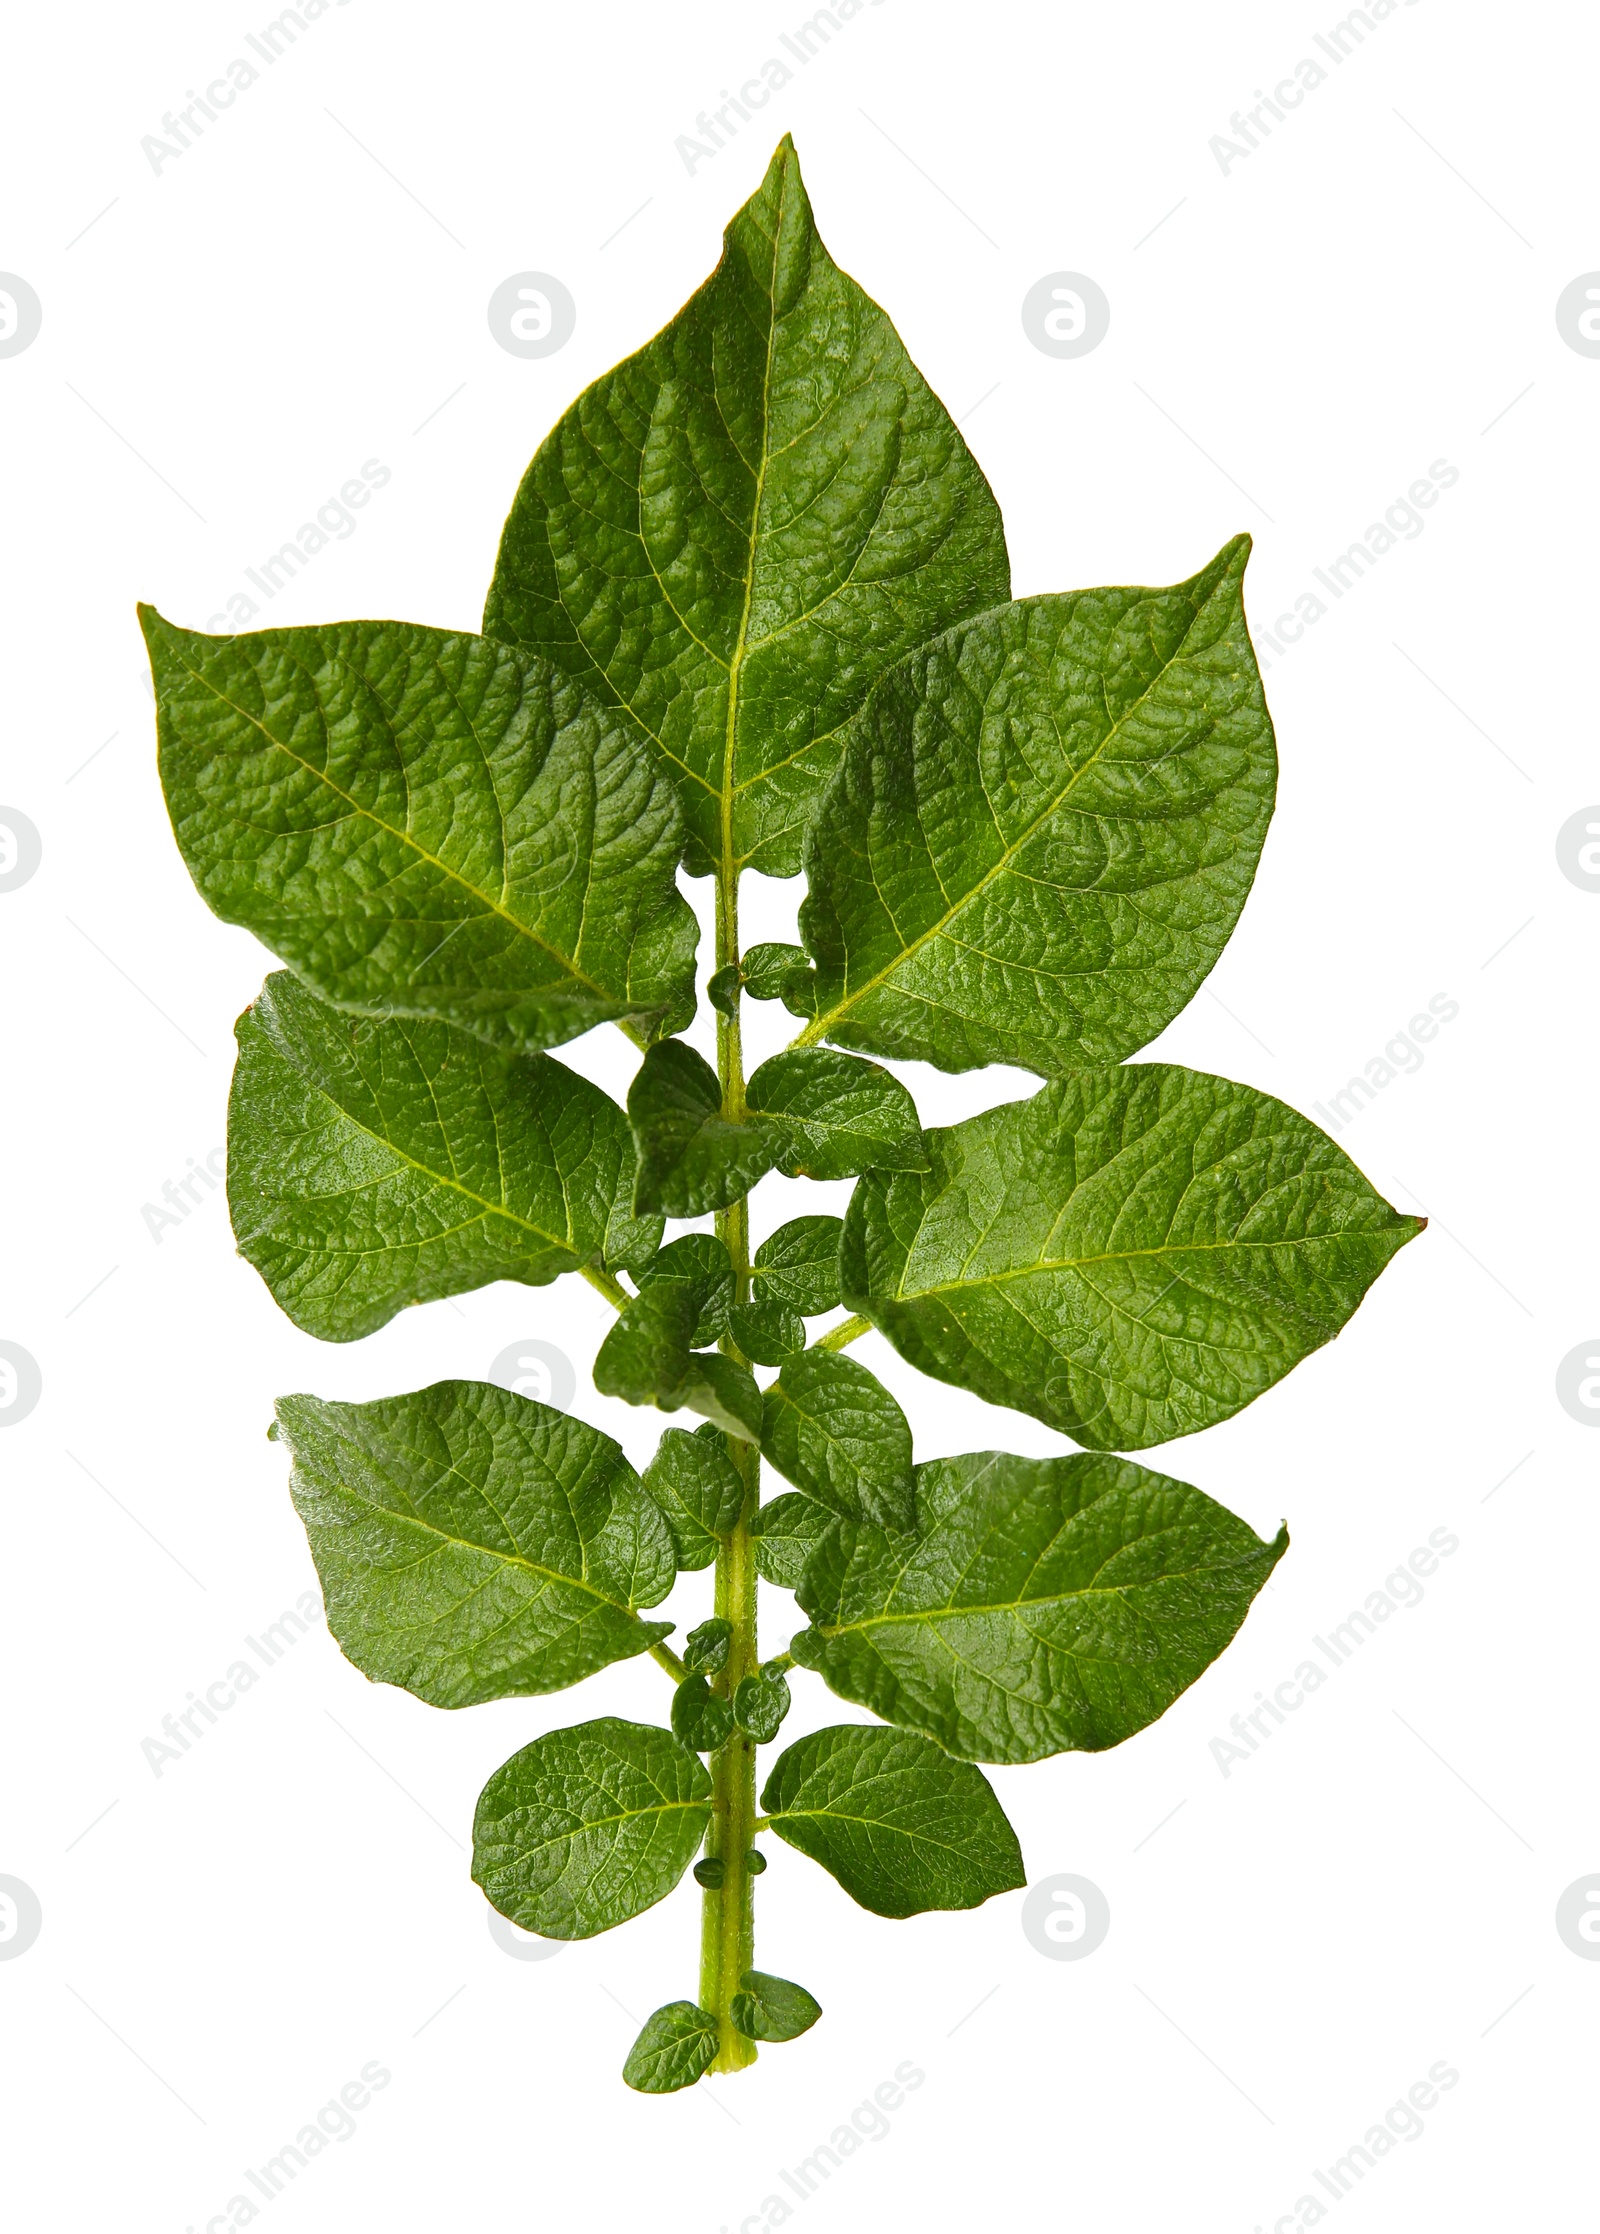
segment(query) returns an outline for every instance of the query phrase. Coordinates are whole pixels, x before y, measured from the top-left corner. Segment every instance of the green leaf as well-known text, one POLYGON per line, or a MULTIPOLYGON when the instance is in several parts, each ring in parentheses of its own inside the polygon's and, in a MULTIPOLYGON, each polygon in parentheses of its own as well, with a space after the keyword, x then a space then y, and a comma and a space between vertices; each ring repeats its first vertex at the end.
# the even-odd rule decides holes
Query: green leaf
POLYGON ((716 1073, 702 1057, 682 1040, 670 1039, 651 1047, 629 1090, 628 1112, 639 1156, 634 1206, 637 1213, 661 1212, 676 1218, 689 1218, 731 1207, 770 1169, 785 1145, 784 1134, 761 1123, 732 1122, 722 1115, 722 1092, 716 1073))
POLYGON ((756 1296, 777 1301, 809 1317, 832 1311, 840 1302, 839 1244, 843 1228, 841 1219, 822 1215, 809 1215, 790 1221, 776 1231, 757 1248, 751 1277, 756 1296))
POLYGON ((694 1290, 696 1311, 691 1347, 704 1348, 718 1342, 729 1330, 729 1308, 734 1291, 732 1263, 724 1243, 713 1234, 699 1233, 682 1236, 659 1251, 639 1273, 640 1287, 683 1281, 694 1290))
POLYGON ((838 1515, 799 1492, 791 1492, 761 1506, 751 1522, 755 1563, 760 1577, 780 1587, 798 1591, 810 1555, 838 1525, 838 1515))
POLYGON ((875 1520, 894 1528, 914 1525, 911 1431, 899 1404, 877 1378, 853 1360, 816 1348, 786 1363, 777 1380, 766 1390, 761 1431, 761 1451, 776 1470, 812 1499, 845 1518, 875 1520))
POLYGON ((760 1444, 763 1413, 762 1394, 751 1373, 728 1358, 712 1351, 692 1355, 689 1374, 679 1393, 678 1402, 712 1422, 725 1433, 752 1444, 760 1444))
POLYGON ((1272 810, 1277 769, 1272 730, 1245 624, 1240 588, 1250 540, 1238 537, 1193 579, 1169 589, 1104 589, 1031 598, 964 622, 886 675, 851 730, 837 776, 807 838, 802 933, 817 963, 816 1015, 802 1035, 959 1070, 1002 1061, 1049 1074, 1119 1060, 1154 1038, 1185 1005, 1221 953, 1249 892, 1272 810))
POLYGON ((473 1877, 495 1908, 526 1930, 563 1941, 588 1938, 627 1920, 662 1899, 678 1883, 705 1835, 711 1816, 711 1778, 700 1760, 664 1730, 608 1717, 545 1735, 520 1750, 489 1778, 479 1799, 474 1822, 473 1877))
POLYGON ((726 1665, 734 1633, 733 1624, 724 1617, 712 1617, 689 1632, 685 1642, 683 1657, 685 1666, 692 1672, 715 1674, 726 1665))
POLYGON ((726 1740, 734 1728, 734 1711, 727 1700, 713 1693, 704 1674, 691 1672, 675 1689, 670 1716, 673 1735, 694 1752, 715 1752, 726 1740))
POLYGON ((319 1000, 289 972, 277 972, 235 1026, 239 1047, 229 1107, 229 1202, 239 1247, 296 1326, 323 1340, 353 1340, 372 1333, 408 1304, 452 1296, 504 1278, 538 1286, 586 1265, 638 1270, 659 1248, 663 1221, 633 1217, 634 1147, 624 1115, 599 1089, 546 1055, 510 1055, 448 1025, 421 1019, 357 1020, 319 1000))
POLYGON ((223 920, 248 928, 328 1001, 360 1013, 434 1017, 524 1051, 562 1043, 606 1020, 626 1021, 640 1038, 680 1029, 694 1013, 695 920, 673 881, 683 833, 672 781, 635 722, 530 652, 469 635, 373 620, 212 638, 176 628, 147 607, 141 610, 156 688, 162 781, 179 847, 202 895, 223 920))
POLYGON ((718 1013, 731 1018, 736 1014, 739 995, 743 981, 737 963, 717 970, 708 981, 706 991, 708 1001, 718 1013))
POLYGON ((974 1766, 948 1757, 921 1735, 856 1726, 837 1726, 810 1733, 780 1754, 760 1800, 775 1834, 822 1864, 861 1907, 897 1919, 933 1909, 964 1910, 1026 1883, 1020 1847, 988 1782, 974 1766))
POLYGON ((800 1315, 782 1303, 769 1300, 756 1300, 748 1303, 732 1305, 729 1315, 729 1331, 736 1346, 746 1357, 764 1365, 777 1365, 806 1348, 806 1330, 800 1315))
POLYGON ((584 391, 534 457, 508 517, 485 614, 485 633, 534 647, 600 697, 626 706, 675 766, 690 832, 690 873, 749 866, 776 877, 797 873, 801 832, 837 759, 841 732, 877 676, 911 646, 1009 594, 1003 531, 994 498, 949 416, 917 372, 885 315, 833 262, 818 237, 792 145, 785 137, 758 192, 730 223, 718 269, 653 341, 584 391))
POLYGON ((710 1423, 694 1431, 667 1429, 643 1475, 643 1487, 664 1514, 673 1538, 680 1571, 698 1571, 713 1563, 722 1540, 732 1532, 743 1502, 744 1486, 728 1454, 722 1432, 710 1423))
POLYGON ((748 2038, 771 2042, 784 2042, 799 2037, 822 2016, 822 2008, 812 1995, 798 1984, 752 1969, 741 1974, 741 1991, 732 1998, 731 2013, 735 2027, 748 2038))
POLYGON ((742 1679, 735 1689, 731 1712, 738 1727, 758 1743, 770 1742, 785 1718, 792 1702, 789 1686, 782 1672, 763 1672, 742 1679))
POLYGON ((713 1328, 725 1327, 733 1274, 724 1244, 710 1236, 694 1234, 664 1249, 641 1277, 640 1293, 628 1303, 602 1344, 592 1372, 600 1393, 669 1410, 688 1407, 713 1420, 724 1431, 756 1443, 760 1436, 761 1397, 752 1375, 732 1360, 710 1351, 691 1351, 691 1343, 714 1337, 713 1328))
POLYGON ((364 1404, 329 1403, 306 1395, 279 1399, 275 1420, 292 1456, 291 1493, 310 1540, 333 1635, 354 1665, 373 1680, 401 1685, 434 1706, 451 1707, 560 1690, 612 1662, 644 1652, 674 1625, 638 1619, 635 1608, 657 1604, 671 1587, 675 1569, 669 1530, 615 1441, 582 1421, 494 1386, 456 1381, 364 1404))
MULTIPOLYGON (((803 947, 790 943, 762 942, 747 950, 740 961, 743 983, 751 998, 758 1001, 782 1000, 787 1007, 793 998, 802 997, 812 975, 811 961, 803 947)), ((799 1013, 809 1013, 808 1007, 799 1013)))
POLYGON ((745 1099, 752 1114, 777 1122, 788 1136, 777 1160, 785 1174, 822 1181, 854 1176, 871 1169, 921 1170, 927 1167, 919 1117, 906 1087, 879 1065, 830 1050, 801 1049, 783 1052, 761 1064, 748 1082, 745 1099))
POLYGON ((623 2078, 631 2088, 644 2093, 670 2093, 694 2084, 710 2066, 717 2053, 719 2035, 716 2019, 692 2002, 680 2001, 659 2007, 646 2022, 633 2045, 623 2067, 623 2078))
POLYGON ((980 1451, 917 1468, 918 1533, 912 1538, 843 1522, 807 1566, 798 1596, 815 1626, 790 1642, 795 1660, 886 1721, 921 1730, 948 1752, 971 1760, 1024 1764, 1069 1749, 1097 1751, 1121 1742, 1156 1720, 1226 1647, 1288 1544, 1287 1532, 1264 1544, 1246 1524, 1195 1488, 1117 1457, 1080 1455, 1041 1461, 980 1451))
POLYGON ((1022 1101, 925 1135, 933 1165, 926 1174, 867 1174, 854 1190, 841 1247, 845 1299, 924 1372, 1035 1416, 1092 1449, 1147 1447, 1229 1418, 1342 1328, 1381 1269, 1425 1222, 1395 1211, 1330 1139, 1284 1104, 1247 1086, 1162 1063, 1077 1073, 1022 1101))

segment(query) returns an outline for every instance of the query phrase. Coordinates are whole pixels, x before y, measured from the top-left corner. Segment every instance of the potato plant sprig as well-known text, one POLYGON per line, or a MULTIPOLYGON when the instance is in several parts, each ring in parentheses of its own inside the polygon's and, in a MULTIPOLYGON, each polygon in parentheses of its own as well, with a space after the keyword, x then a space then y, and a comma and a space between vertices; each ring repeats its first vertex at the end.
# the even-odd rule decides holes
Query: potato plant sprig
POLYGON ((673 1688, 661 1722, 601 1718, 534 1737, 489 1778, 475 1812, 473 1875, 497 1910, 531 1932, 571 1941, 620 1925, 694 1875, 703 1907, 697 1987, 649 2018, 623 2066, 632 2088, 668 2093, 804 2034, 822 2012, 809 1989, 755 1967, 755 1887, 767 1834, 816 1860, 858 1904, 889 1919, 973 1906, 1025 1883, 1019 1844, 981 1768, 1115 1745, 1151 1724, 1226 1648, 1283 1551, 1199 1490, 1126 1456, 1231 1417, 1342 1328, 1387 1260, 1418 1231, 1312 1123, 1255 1088, 1135 1055, 1179 1013, 1217 960, 1248 895, 1274 803, 1276 747, 1243 612, 1244 536, 1177 585, 1012 597, 1000 511, 979 466, 880 309, 827 255, 786 138, 707 282, 659 335, 584 392, 538 449, 508 514, 480 635, 369 620, 207 638, 142 610, 158 700, 161 775, 178 845, 204 899, 282 960, 238 1025, 227 1184, 238 1245, 297 1328, 328 1342, 359 1340, 408 1304, 579 1273, 617 1312, 593 1365, 602 1395, 699 1419, 667 1427, 641 1476, 612 1436, 556 1408, 469 1380, 358 1404, 287 1395, 275 1414, 336 1640, 357 1670, 443 1709, 555 1691, 624 1658, 654 1658, 673 1688), (987 1450, 918 1460, 900 1402, 849 1346, 873 1330, 921 1372, 1037 1419, 1080 1448, 1040 1460, 987 1450), (1031 1069, 1039 1089, 952 1126, 925 1128, 894 1061, 1031 1069), (769 1173, 855 1183, 845 1216, 794 1217, 752 1246, 751 1195, 769 1173), (740 877, 806 874, 795 942, 741 945, 740 877), (640 1051, 625 1110, 551 1052, 608 1022, 640 1051), (810 1731, 770 1761, 799 1674, 874 1716, 810 1731), (709 1610, 678 1648, 652 1613, 683 1572, 713 1570, 709 1610), (745 1075, 744 1002, 781 1002, 798 1022, 790 1044, 745 1075), (764 1661, 756 1619, 761 1582, 793 1592, 806 1624, 764 1661), (702 989, 681 872, 715 879, 715 948, 702 989), (683 1038, 702 991, 715 1015, 715 1067, 683 1038))

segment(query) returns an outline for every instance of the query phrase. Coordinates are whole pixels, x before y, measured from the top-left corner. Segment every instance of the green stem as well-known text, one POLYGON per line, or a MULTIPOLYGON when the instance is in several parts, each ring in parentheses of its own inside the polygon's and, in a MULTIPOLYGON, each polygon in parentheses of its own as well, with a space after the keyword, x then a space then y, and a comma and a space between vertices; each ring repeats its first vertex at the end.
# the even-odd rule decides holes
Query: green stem
POLYGON ((839 1351, 872 1329, 873 1322, 861 1316, 852 1316, 818 1338, 811 1348, 839 1351))
MULTIPOLYGON (((720 2038, 712 2072, 734 2072, 754 2062, 757 2048, 733 2023, 731 2005, 743 1973, 753 1966, 753 1878, 747 1866, 756 1811, 755 1743, 737 1729, 712 1759, 712 1821, 705 1844, 706 1855, 723 1863, 723 1883, 703 1894, 700 2005, 716 2019, 720 2038)), ((757 1672, 757 1579, 750 1523, 760 1502, 759 1453, 748 1442, 729 1436, 726 1444, 745 1491, 739 1519, 718 1553, 715 1582, 715 1610, 733 1629, 728 1659, 714 1686, 730 1700, 741 1679, 757 1672)), ((717 1017, 718 1067, 725 1116, 736 1122, 746 1114, 738 1002, 732 1015, 717 1017)), ((749 1292, 749 1241, 747 1205, 744 1200, 717 1215, 716 1226, 734 1264, 736 1300, 746 1300, 749 1292)), ((738 960, 737 873, 725 857, 717 892, 717 968, 738 960)), ((740 1364, 747 1362, 729 1338, 721 1346, 740 1364)))

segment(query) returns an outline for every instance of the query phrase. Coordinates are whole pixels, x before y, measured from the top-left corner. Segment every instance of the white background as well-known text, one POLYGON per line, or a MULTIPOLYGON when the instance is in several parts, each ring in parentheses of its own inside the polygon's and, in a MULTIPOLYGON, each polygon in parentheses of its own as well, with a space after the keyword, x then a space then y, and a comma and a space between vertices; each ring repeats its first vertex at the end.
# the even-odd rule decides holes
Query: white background
MULTIPOLYGON (((1593 689, 1596 362, 1563 344, 1555 298, 1599 261, 1591 23, 1578 8, 1400 5, 1336 68, 1314 6, 874 4, 692 176, 673 143, 794 28, 778 6, 336 5, 159 176, 139 141, 246 47, 249 12, 223 5, 29 10, 8 33, 0 263, 38 290, 43 332, 1 367, 6 800, 42 832, 39 873, 0 899, 7 1195, 0 1331, 39 1361, 43 1400, 0 1439, 6 1705, 0 1867, 38 1894, 44 1929, 0 1974, 4 2181, 18 2226, 171 2234, 248 2223, 232 2196, 290 2229, 647 2225, 676 2234, 812 2223, 1284 2230, 1326 2215, 1373 2230, 1585 2222, 1599 1973, 1556 1935, 1558 1894, 1600 1864, 1592 1708, 1597 1437, 1556 1402, 1557 1364, 1600 1330, 1592 1134, 1596 896, 1560 873, 1556 831, 1597 797, 1593 689), (345 1349, 297 1334, 232 1249, 220 1195, 154 1239, 143 1209, 223 1141, 233 1022, 268 960, 200 904, 164 825, 134 600, 197 627, 369 457, 393 480, 271 607, 272 623, 375 614, 475 627, 502 517, 527 458, 569 399, 680 306, 784 129, 794 130, 824 238, 890 314, 967 433, 1004 506, 1018 592, 1187 576, 1241 527, 1255 533, 1249 608, 1270 623, 1437 458, 1460 480, 1267 674, 1283 780, 1257 887, 1226 957, 1156 1051, 1267 1088, 1309 1113, 1441 993, 1460 1013, 1340 1136, 1383 1192, 1433 1218, 1337 1340, 1236 1420, 1155 1458, 1293 1545, 1231 1650, 1158 1725, 1115 1753, 992 1772, 1035 1879, 1071 1870, 1104 1889, 1113 1925, 1090 1959, 1046 1961, 1022 1934, 1020 1894, 964 1915, 885 1924, 781 1846, 759 1888, 758 1959, 818 1993, 824 2022, 739 2077, 648 2100, 617 2078, 637 2018, 694 1988, 699 1899, 691 1885, 622 1931, 531 1963, 493 1945, 465 1847, 482 1780, 529 1736, 599 1712, 665 1718, 665 1680, 636 1661, 563 1696, 446 1715, 358 1677, 319 1625, 159 1779, 140 1748, 315 1579, 266 1423, 280 1391, 362 1398, 486 1370, 509 1342, 555 1340, 579 1365, 578 1408, 644 1458, 656 1429, 587 1385, 606 1307, 578 1282, 436 1303, 345 1349), (1438 1528, 1460 1548, 1289 1721, 1225 1777, 1209 1745, 1438 1528), (529 267, 561 276, 579 305, 573 340, 539 363, 497 348, 484 309, 497 282, 529 267), (1026 288, 1061 268, 1090 273, 1112 302, 1109 338, 1076 362, 1038 353, 1018 319, 1026 288), (372 2060, 391 2080, 274 2204, 244 2182, 372 2060), (1341 2204, 1313 2181, 1441 2059, 1460 2079, 1341 2204), (779 2180, 907 2060, 925 2080, 808 2203, 779 2180), (1226 174, 1207 142, 1308 56, 1329 77, 1226 174)), ((913 1376, 874 1335, 859 1350, 913 1412, 920 1451, 1062 1448, 1043 1428, 913 1376)), ((929 1122, 1028 1090, 1018 1073, 949 1079, 906 1069, 929 1122)), ((752 883, 747 935, 786 935, 795 891, 752 883)), ((614 1033, 567 1052, 620 1093, 627 1049, 614 1033)), ((786 1733, 849 1715, 803 1677, 786 1733)), ((697 1619, 708 1577, 687 1577, 668 1612, 697 1619)), ((766 1641, 795 1625, 773 1593, 766 1641)))

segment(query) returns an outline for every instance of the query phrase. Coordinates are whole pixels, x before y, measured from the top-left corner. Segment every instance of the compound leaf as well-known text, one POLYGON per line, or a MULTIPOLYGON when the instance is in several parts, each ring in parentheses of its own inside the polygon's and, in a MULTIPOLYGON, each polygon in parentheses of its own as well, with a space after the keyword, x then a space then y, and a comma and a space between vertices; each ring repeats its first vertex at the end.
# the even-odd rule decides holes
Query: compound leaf
POLYGON ((869 1169, 921 1170, 927 1165, 918 1115, 907 1088, 879 1065, 832 1050, 812 1048, 785 1051, 760 1064, 745 1088, 749 1111, 779 1127, 785 1137, 776 1161, 785 1174, 823 1181, 855 1176, 869 1169))
POLYGON ((903 1412, 889 1391, 865 1367, 834 1352, 814 1348, 788 1361, 765 1395, 761 1431, 762 1452, 776 1470, 814 1501, 849 1519, 873 1518, 890 1527, 912 1527, 914 1520, 911 1432, 903 1412))
POLYGON ((815 1625, 790 1642, 793 1658, 885 1721, 921 1730, 948 1752, 969 1760, 1025 1764, 1068 1749, 1101 1750, 1129 1738, 1159 1717, 1227 1646, 1287 1545, 1287 1532, 1265 1544, 1245 1523, 1193 1487, 1117 1457, 1083 1454, 1043 1461, 981 1451, 917 1468, 917 1534, 911 1537, 841 1522, 805 1569, 798 1598, 815 1625))
POLYGON ((415 1018, 359 1019, 330 1007, 288 971, 275 973, 235 1027, 239 1048, 229 1107, 227 1187, 238 1247, 297 1326, 322 1340, 357 1340, 382 1326, 404 1306, 460 1293, 503 1278, 538 1286, 585 1265, 641 1269, 660 1247, 662 1220, 633 1216, 634 1147, 624 1115, 601 1090, 545 1054, 512 1055, 447 1024, 415 1018))
POLYGON ((716 2057, 719 2039, 717 2020, 693 2002, 680 2001, 659 2007, 645 2023, 633 2045, 623 2067, 623 2078, 631 2088, 644 2093, 669 2093, 695 2084, 716 2057))
POLYGON ((156 689, 161 775, 177 841, 201 894, 223 920, 248 928, 328 1001, 365 1014, 437 1017, 499 1045, 533 1050, 561 1043, 608 1019, 627 1022, 640 1040, 679 1029, 694 1015, 695 922, 674 881, 683 831, 672 780, 636 723, 533 653, 482 638, 392 621, 360 621, 211 638, 178 628, 141 607, 156 689))
POLYGON ((808 1215, 787 1222, 757 1248, 751 1277, 756 1296, 777 1301, 806 1316, 818 1316, 833 1310, 840 1302, 839 1246, 843 1221, 826 1215, 808 1215))
POLYGON ((1009 573, 997 504, 951 419, 915 369, 884 313, 833 262, 817 234, 792 143, 785 137, 758 191, 728 226, 719 267, 660 335, 585 391, 534 456, 507 520, 483 622, 486 634, 533 647, 603 700, 626 706, 675 767, 689 829, 691 873, 748 866, 777 877, 797 873, 802 830, 838 757, 841 732, 879 674, 903 653, 956 620, 1008 596, 1009 573))
POLYGON ((1341 1329, 1379 1272, 1424 1223, 1389 1206, 1331 1139, 1282 1103, 1250 1087, 1169 1064, 1076 1072, 1032 1096, 925 1135, 932 1163, 927 1173, 866 1174, 853 1193, 841 1247, 845 1301, 876 1324, 911 1364, 990 1401, 1030 1413, 1091 1449, 1144 1448, 1229 1418, 1341 1329))
POLYGON ((310 1540, 333 1634, 348 1658, 371 1680, 399 1684, 431 1704, 449 1708, 562 1689, 612 1662, 639 1654, 671 1631, 672 1623, 641 1621, 634 1609, 659 1603, 671 1586, 676 1568, 668 1528, 616 1441, 574 1417, 488 1384, 456 1381, 364 1404, 338 1404, 299 1394, 279 1399, 275 1417, 292 1456, 291 1493, 310 1540))
POLYGON ((1274 802, 1276 747, 1243 615, 1241 583, 1250 540, 1239 536, 1193 579, 1168 589, 1103 589, 1031 598, 965 621, 885 675, 850 731, 838 772, 807 838, 802 933, 816 961, 815 1016, 802 1035, 959 1070, 1002 1061, 1049 1075, 1119 1060, 1155 1037, 1187 1003, 1230 937, 1252 882, 1274 802))
POLYGON ((472 1875, 494 1907, 524 1929, 558 1940, 584 1939, 622 1923, 662 1899, 679 1881, 703 1839, 711 1814, 711 1779, 701 1760, 665 1730, 609 1717, 547 1734, 523 1748, 489 1777, 475 1814, 472 1875))
POLYGON ((898 1919, 932 1909, 968 1909, 1026 1882, 1018 1841, 987 1781, 975 1766, 950 1758, 928 1739, 910 1732, 836 1725, 804 1736, 779 1756, 760 1798, 774 1833, 818 1861, 862 1907, 898 1919))

